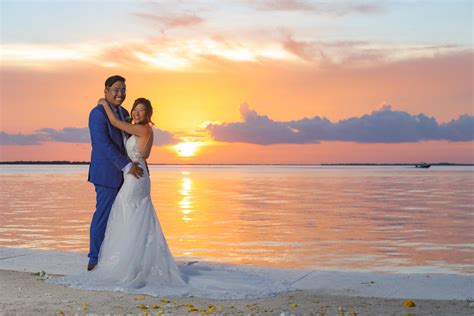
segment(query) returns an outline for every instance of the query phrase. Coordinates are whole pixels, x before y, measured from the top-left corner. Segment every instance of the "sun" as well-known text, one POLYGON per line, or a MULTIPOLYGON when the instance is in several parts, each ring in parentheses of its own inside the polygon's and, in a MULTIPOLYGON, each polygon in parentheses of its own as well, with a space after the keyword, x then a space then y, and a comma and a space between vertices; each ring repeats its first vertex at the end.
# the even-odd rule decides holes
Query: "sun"
POLYGON ((195 156, 196 153, 201 144, 200 142, 190 142, 187 141, 176 144, 173 148, 177 151, 178 156, 183 157, 191 157, 195 156))

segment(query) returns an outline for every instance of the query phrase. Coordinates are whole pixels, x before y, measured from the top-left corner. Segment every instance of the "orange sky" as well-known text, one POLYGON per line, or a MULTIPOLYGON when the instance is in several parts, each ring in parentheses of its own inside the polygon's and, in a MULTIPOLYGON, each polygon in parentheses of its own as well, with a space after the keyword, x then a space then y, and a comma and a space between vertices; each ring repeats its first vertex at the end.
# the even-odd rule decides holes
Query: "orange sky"
MULTIPOLYGON (((405 112, 414 117, 421 113, 442 124, 466 114, 474 115, 472 37, 466 41, 468 21, 461 6, 443 7, 433 4, 423 9, 376 5, 366 12, 355 7, 325 6, 322 11, 312 6, 267 6, 263 9, 236 3, 234 9, 204 7, 206 14, 186 15, 195 4, 181 4, 173 9, 163 3, 167 17, 153 13, 160 4, 148 8, 152 13, 143 15, 146 5, 123 2, 114 9, 125 17, 126 27, 118 30, 113 28, 111 34, 128 30, 119 40, 99 28, 95 32, 60 33, 59 29, 42 39, 43 33, 14 33, 12 15, 3 14, 7 28, 2 31, 0 76, 1 108, 0 132, 12 137, 19 133, 30 135, 43 128, 59 130, 69 127, 86 128, 88 113, 102 95, 104 81, 109 75, 120 74, 127 78, 127 99, 123 105, 129 110, 134 98, 145 97, 151 100, 155 108, 154 120, 156 127, 184 140, 196 139, 205 143, 196 156, 189 158, 179 157, 170 146, 156 146, 150 160, 156 163, 318 163, 341 162, 396 162, 441 161, 474 163, 473 141, 455 141, 437 140, 407 143, 382 142, 371 144, 337 141, 323 141, 319 144, 286 144, 260 145, 243 142, 233 143, 213 140, 212 134, 202 130, 204 122, 233 123, 243 122, 238 107, 244 102, 259 114, 277 122, 289 122, 317 116, 327 118, 333 123, 353 117, 369 115, 388 103, 396 111, 405 112), (448 9, 461 17, 456 21, 440 20, 429 29, 437 30, 437 36, 419 30, 411 34, 392 27, 403 17, 408 24, 421 27, 418 14, 436 14, 448 9), (379 27, 386 32, 381 37, 370 28, 364 28, 354 33, 348 32, 358 26, 358 22, 387 21, 379 27), (222 14, 237 23, 237 17, 253 11, 260 18, 247 25, 228 25, 222 14), (462 23, 462 32, 451 38, 453 23, 462 23), (318 27, 326 24, 337 26, 322 33, 318 27), (285 27, 272 24, 277 13, 285 27), (69 38, 70 33, 83 39, 69 38), (316 31, 306 28, 311 24, 316 31)), ((89 145, 49 142, 36 145, 17 145, 5 142, 0 144, 0 160, 89 160, 89 145)), ((49 18, 46 10, 26 21, 40 30, 49 18)), ((49 8, 67 15, 74 5, 62 4, 49 8)), ((12 14, 26 9, 10 3, 2 8, 12 14)))
POLYGON ((413 60, 364 69, 343 69, 337 68, 322 70, 274 64, 254 65, 232 65, 232 69, 206 73, 189 72, 149 71, 137 73, 127 69, 112 71, 91 67, 32 72, 4 69, 0 81, 2 89, 2 129, 9 132, 30 132, 39 128, 86 127, 89 112, 103 93, 103 80, 112 73, 120 73, 126 77, 128 93, 124 106, 129 109, 133 99, 144 96, 150 99, 156 108, 154 122, 162 129, 173 131, 186 131, 197 127, 204 121, 232 122, 241 119, 237 106, 246 101, 251 107, 275 120, 289 120, 320 115, 333 121, 368 114, 385 103, 390 104, 396 109, 406 111, 412 114, 424 113, 435 117, 442 123, 465 113, 474 114, 472 94, 472 53, 419 60, 413 60), (10 118, 22 117, 21 123, 10 118))

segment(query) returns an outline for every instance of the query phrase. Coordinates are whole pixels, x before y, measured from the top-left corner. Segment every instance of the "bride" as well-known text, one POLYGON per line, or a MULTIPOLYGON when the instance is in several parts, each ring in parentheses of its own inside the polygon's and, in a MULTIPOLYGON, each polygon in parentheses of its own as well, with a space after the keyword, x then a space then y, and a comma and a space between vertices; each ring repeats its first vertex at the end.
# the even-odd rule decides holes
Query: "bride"
POLYGON ((98 265, 90 272, 50 279, 49 283, 66 284, 80 289, 95 290, 107 290, 163 296, 195 296, 215 298, 244 298, 266 296, 291 289, 286 282, 273 280, 242 270, 230 268, 221 264, 208 265, 190 264, 178 267, 169 249, 153 205, 150 194, 150 180, 145 160, 149 157, 153 144, 153 134, 151 117, 153 113, 151 102, 143 97, 134 102, 131 112, 133 124, 122 121, 116 117, 105 99, 99 100, 99 104, 103 106, 112 125, 131 135, 126 142, 126 148, 129 158, 140 165, 145 170, 143 178, 137 178, 130 174, 124 172, 124 182, 113 204, 108 221, 104 239, 99 255, 98 265))

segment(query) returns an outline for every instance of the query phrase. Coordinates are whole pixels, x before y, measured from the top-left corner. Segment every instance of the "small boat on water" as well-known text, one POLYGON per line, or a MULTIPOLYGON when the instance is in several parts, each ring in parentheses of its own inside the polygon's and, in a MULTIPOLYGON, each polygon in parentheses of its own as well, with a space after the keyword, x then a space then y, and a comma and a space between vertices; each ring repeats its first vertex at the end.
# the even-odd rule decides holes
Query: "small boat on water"
POLYGON ((417 164, 414 166, 417 168, 430 168, 431 165, 424 162, 423 163, 417 164))

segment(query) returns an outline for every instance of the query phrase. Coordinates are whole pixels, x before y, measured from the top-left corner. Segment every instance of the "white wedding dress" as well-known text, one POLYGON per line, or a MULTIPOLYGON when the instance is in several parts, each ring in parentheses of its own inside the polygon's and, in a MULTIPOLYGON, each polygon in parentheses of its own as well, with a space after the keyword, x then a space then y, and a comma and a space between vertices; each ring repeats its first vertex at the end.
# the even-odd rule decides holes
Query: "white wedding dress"
POLYGON ((126 143, 127 153, 131 160, 140 164, 144 171, 144 176, 138 179, 129 174, 124 174, 124 182, 113 204, 108 221, 104 240, 100 250, 98 264, 93 271, 79 274, 48 279, 48 283, 66 284, 76 288, 91 290, 108 290, 156 296, 178 297, 189 296, 217 298, 247 298, 267 296, 280 292, 292 290, 288 283, 272 279, 228 265, 211 263, 206 264, 200 263, 183 264, 178 267, 170 251, 155 212, 150 195, 150 179, 145 166, 145 162, 137 147, 136 136, 131 136, 126 143))

